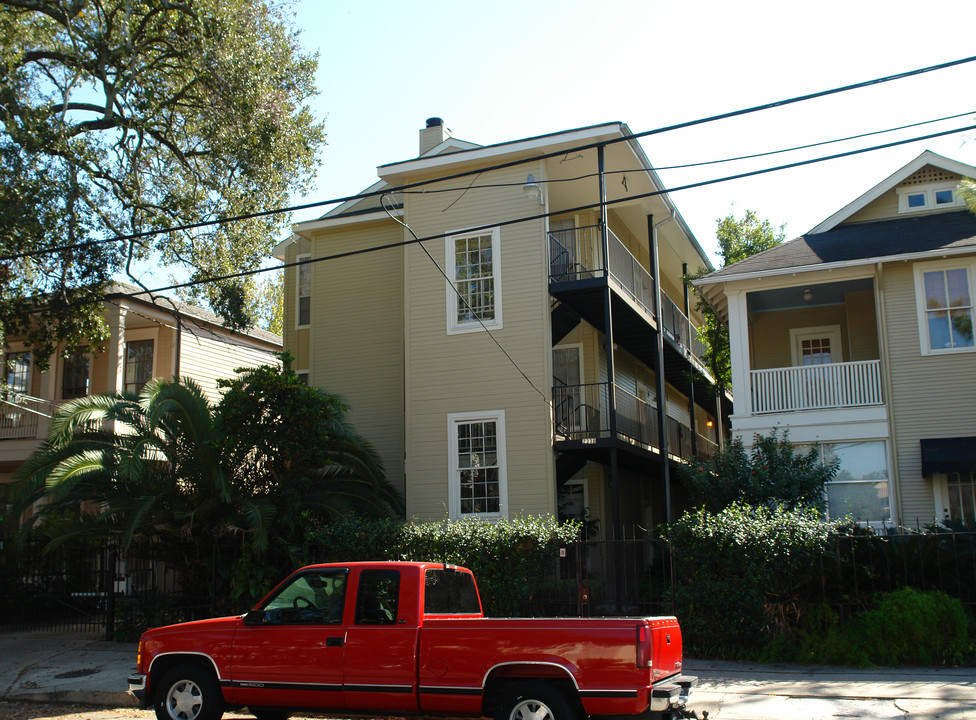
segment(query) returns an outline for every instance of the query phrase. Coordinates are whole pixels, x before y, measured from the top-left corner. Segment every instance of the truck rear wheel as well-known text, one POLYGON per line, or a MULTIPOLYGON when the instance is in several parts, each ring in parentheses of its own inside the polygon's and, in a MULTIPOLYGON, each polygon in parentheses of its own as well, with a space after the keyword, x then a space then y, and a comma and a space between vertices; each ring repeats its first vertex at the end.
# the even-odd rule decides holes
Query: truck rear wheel
POLYGON ((184 664, 174 668, 163 675, 156 697, 154 708, 157 720, 219 720, 223 714, 224 704, 219 686, 213 673, 207 669, 195 664, 184 664))
POLYGON ((559 690, 545 683, 521 683, 511 686, 504 694, 495 714, 495 720, 576 720, 579 716, 572 704, 559 690))

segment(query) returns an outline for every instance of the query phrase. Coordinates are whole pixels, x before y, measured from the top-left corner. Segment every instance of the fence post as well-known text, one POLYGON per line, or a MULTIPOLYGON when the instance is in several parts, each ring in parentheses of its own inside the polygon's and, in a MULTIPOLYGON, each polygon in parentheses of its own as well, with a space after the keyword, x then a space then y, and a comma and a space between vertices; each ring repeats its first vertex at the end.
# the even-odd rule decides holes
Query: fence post
POLYGON ((108 642, 114 639, 115 609, 115 585, 118 549, 114 543, 110 543, 108 547, 106 574, 105 573, 106 613, 105 627, 106 629, 105 638, 108 642))

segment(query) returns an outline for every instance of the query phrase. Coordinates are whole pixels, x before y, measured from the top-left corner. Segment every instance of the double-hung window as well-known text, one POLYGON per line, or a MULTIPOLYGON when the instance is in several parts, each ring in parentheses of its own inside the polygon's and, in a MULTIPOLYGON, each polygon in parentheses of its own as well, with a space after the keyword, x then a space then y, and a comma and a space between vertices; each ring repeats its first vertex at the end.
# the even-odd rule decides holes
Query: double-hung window
POLYGON ((29 352, 13 352, 6 354, 4 362, 4 377, 8 391, 13 394, 22 395, 29 394, 31 387, 30 369, 31 359, 29 352))
POLYGON ((970 259, 957 261, 942 261, 934 263, 921 263, 915 266, 915 280, 922 355, 976 350, 973 333, 974 299, 973 285, 976 262, 970 259))
POLYGON ((505 430, 504 411, 493 411, 482 413, 462 413, 449 415, 450 480, 449 493, 452 518, 480 518, 491 519, 505 517, 507 513, 507 482, 505 452, 505 430))
POLYGON ((310 323, 311 281, 311 265, 307 262, 302 262, 310 260, 311 255, 306 254, 297 256, 296 260, 301 263, 297 268, 297 299, 296 326, 299 328, 308 327, 310 323))
POLYGON ((129 393, 138 394, 149 380, 153 377, 154 357, 154 340, 138 340, 126 342, 125 355, 125 370, 124 375, 125 391, 129 393))
POLYGON ((446 237, 446 270, 449 281, 447 288, 447 320, 449 333, 469 332, 484 329, 497 329, 502 327, 499 240, 498 227, 489 230, 468 234, 457 234, 446 237))
POLYGON ((64 358, 62 364, 62 376, 61 395, 62 399, 73 399, 87 396, 89 391, 90 377, 90 360, 85 348, 77 348, 64 358))

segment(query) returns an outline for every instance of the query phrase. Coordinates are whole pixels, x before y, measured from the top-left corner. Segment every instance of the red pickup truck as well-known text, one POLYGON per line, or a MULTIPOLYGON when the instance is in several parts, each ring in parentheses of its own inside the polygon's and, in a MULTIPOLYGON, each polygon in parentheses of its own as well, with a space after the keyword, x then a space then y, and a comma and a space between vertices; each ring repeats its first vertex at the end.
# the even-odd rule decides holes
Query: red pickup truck
POLYGON ((408 715, 490 716, 500 720, 580 720, 587 716, 681 716, 696 678, 682 675, 682 639, 675 617, 633 618, 484 618, 473 573, 458 566, 416 562, 370 562, 308 566, 293 573, 245 615, 185 623, 149 630, 140 639, 137 673, 129 676, 129 690, 145 707, 154 706, 158 720, 217 720, 226 709, 246 707, 259 720, 281 720, 296 712, 408 715))

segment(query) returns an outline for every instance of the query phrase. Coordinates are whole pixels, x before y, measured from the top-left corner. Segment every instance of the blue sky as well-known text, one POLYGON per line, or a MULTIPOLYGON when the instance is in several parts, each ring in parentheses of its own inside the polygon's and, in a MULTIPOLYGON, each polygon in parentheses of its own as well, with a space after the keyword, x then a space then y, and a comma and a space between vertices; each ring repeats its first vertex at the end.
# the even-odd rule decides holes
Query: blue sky
MULTIPOLYGON (((637 132, 976 55, 972 4, 855 0, 810 3, 741 1, 737 2, 495 0, 481 3, 417 0, 300 0, 294 7, 304 46, 320 53, 315 113, 326 122, 328 141, 314 191, 295 202, 311 202, 352 194, 376 182, 375 166, 417 156, 419 131, 428 116, 441 116, 456 137, 484 145, 610 121, 623 121, 637 132)), ((747 162, 659 173, 669 187, 976 122, 976 62, 953 69, 642 140, 655 167, 722 159, 844 137, 965 112, 966 117, 931 127, 747 162)), ((705 250, 713 253, 715 221, 733 211, 739 217, 749 208, 778 225, 786 222, 788 238, 802 234, 926 149, 976 166, 976 132, 971 132, 815 165, 673 194, 672 198, 705 250)), ((292 218, 300 222, 320 215, 323 211, 305 211, 292 218)))

